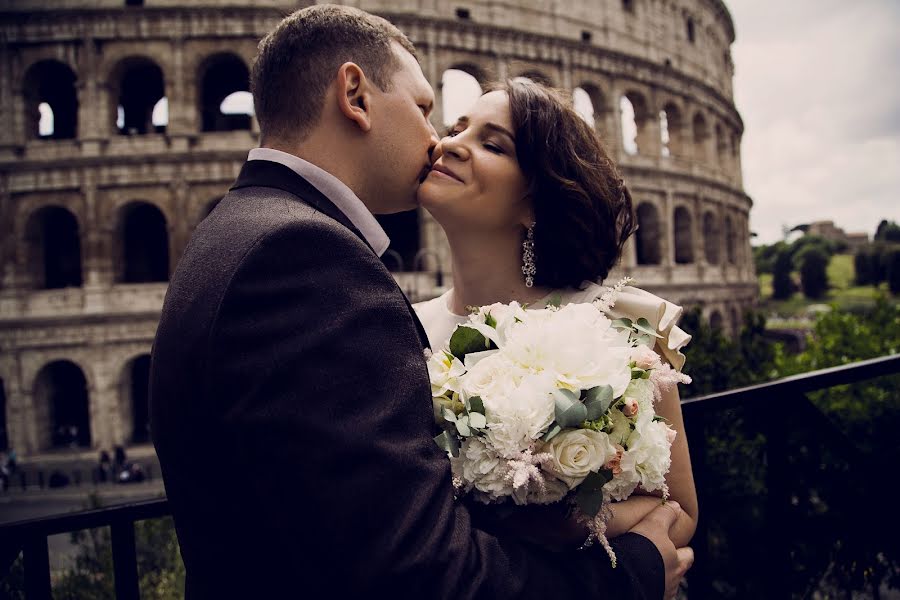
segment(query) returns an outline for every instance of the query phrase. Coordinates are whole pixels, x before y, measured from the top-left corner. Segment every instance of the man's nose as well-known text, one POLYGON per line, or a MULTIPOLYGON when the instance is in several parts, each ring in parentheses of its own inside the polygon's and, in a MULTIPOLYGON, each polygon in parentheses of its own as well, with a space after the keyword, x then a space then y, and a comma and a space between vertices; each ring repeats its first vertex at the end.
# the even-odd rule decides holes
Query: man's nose
POLYGON ((435 152, 436 148, 440 141, 440 139, 435 128, 430 119, 428 120, 429 132, 430 135, 428 152, 430 157, 432 161, 436 160, 435 152))

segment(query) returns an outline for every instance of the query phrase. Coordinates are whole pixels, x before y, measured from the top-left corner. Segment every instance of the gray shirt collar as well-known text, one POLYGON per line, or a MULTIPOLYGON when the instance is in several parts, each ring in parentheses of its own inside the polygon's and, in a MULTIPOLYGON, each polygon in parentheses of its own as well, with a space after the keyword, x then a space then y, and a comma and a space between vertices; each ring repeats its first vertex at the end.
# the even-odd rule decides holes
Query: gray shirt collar
POLYGON ((349 219, 379 256, 384 253, 390 244, 390 240, 376 219, 363 203, 347 185, 326 171, 315 165, 294 155, 279 150, 268 148, 255 148, 249 151, 248 161, 257 160, 264 160, 279 163, 291 169, 306 180, 323 194, 349 219))

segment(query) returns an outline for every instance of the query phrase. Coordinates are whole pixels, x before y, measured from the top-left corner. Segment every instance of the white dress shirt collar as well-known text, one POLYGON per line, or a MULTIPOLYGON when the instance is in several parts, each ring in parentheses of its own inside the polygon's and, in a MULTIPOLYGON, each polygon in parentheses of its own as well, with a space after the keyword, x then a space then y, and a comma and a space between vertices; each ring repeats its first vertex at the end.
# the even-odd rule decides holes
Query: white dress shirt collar
POLYGON ((390 245, 390 240, 376 219, 363 203, 348 186, 331 174, 317 166, 292 154, 269 148, 255 148, 249 151, 248 161, 257 160, 265 160, 281 164, 291 169, 306 180, 330 200, 351 222, 360 232, 379 257, 382 255, 390 245))

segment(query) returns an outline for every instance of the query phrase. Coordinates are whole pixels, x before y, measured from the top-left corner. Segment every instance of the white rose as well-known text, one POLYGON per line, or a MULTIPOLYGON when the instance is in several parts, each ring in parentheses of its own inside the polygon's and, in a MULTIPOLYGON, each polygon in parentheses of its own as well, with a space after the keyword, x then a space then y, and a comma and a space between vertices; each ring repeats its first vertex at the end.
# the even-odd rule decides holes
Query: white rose
POLYGON ((491 398, 507 396, 514 392, 524 372, 521 368, 507 360, 499 353, 495 353, 480 360, 472 366, 462 379, 460 387, 464 397, 469 398, 479 396, 486 402, 491 398))
POLYGON ((449 391, 460 393, 460 377, 466 372, 466 368, 460 360, 448 352, 440 351, 433 354, 427 362, 427 366, 432 390, 433 397, 439 397, 445 395, 449 391))
POLYGON ((563 431, 553 438, 541 448, 541 452, 548 452, 553 456, 553 460, 544 467, 568 485, 571 490, 579 485, 590 472, 596 471, 618 454, 606 433, 582 429, 563 431))
POLYGON ((499 384, 488 390, 482 397, 484 404, 488 430, 485 436, 502 456, 513 457, 530 448, 536 439, 541 437, 555 418, 555 402, 553 396, 555 388, 553 378, 547 374, 522 376, 517 386, 503 389, 502 393, 498 393, 499 384))
POLYGON ((482 500, 497 500, 513 494, 512 479, 508 477, 509 467, 507 461, 499 456, 497 452, 481 439, 476 437, 469 437, 463 442, 458 456, 451 458, 451 467, 453 474, 462 480, 466 489, 474 488, 486 496, 482 500))

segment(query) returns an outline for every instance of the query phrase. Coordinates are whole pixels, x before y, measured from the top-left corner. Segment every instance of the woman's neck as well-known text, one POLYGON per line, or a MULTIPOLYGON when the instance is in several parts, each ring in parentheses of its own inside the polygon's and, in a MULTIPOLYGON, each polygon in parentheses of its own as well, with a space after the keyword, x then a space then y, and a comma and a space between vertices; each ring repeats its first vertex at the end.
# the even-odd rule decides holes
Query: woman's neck
POLYGON ((453 287, 449 307, 452 312, 459 315, 468 314, 466 307, 511 302, 530 303, 541 299, 550 293, 549 289, 538 287, 527 288, 521 269, 522 263, 521 241, 514 230, 507 235, 499 234, 477 234, 470 232, 459 234, 447 233, 451 251, 453 274, 453 287))

